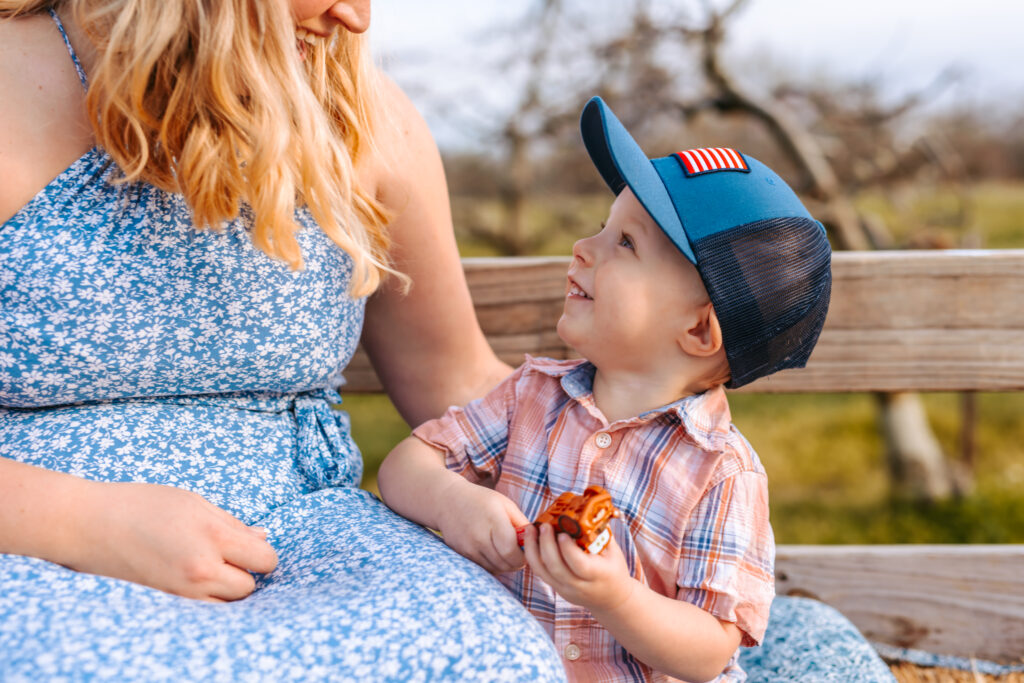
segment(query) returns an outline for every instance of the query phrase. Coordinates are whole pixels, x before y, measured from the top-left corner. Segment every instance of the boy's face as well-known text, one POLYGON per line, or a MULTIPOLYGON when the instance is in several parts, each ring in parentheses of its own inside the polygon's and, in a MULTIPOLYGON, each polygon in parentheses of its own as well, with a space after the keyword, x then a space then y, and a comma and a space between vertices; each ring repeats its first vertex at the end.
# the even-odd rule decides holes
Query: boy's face
POLYGON ((677 341, 690 325, 694 312, 710 301, 697 270, 665 235, 627 187, 620 194, 613 204, 603 229, 595 235, 578 241, 573 247, 573 259, 568 272, 567 292, 563 313, 557 327, 560 337, 602 370, 656 371, 668 355, 681 353, 677 341))

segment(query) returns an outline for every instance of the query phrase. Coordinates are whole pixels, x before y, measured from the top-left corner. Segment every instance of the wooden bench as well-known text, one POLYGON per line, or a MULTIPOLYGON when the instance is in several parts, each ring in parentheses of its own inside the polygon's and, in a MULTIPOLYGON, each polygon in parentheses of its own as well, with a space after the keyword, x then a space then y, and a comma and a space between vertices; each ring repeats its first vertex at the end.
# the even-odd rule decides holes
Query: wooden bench
MULTIPOLYGON (((832 304, 818 345, 806 369, 785 371, 753 383, 741 392, 1024 391, 1024 250, 986 251, 943 251, 839 252, 834 255, 832 304)), ((777 556, 777 589, 779 594, 815 597, 841 610, 870 640, 941 653, 1019 664, 1024 656, 1024 545, 908 545, 904 546, 779 546, 777 556)), ((464 259, 464 265, 480 322, 495 351, 510 364, 517 365, 525 353, 561 358, 572 356, 554 331, 563 305, 568 258, 464 259)), ((365 356, 359 353, 346 372, 347 391, 380 392, 380 386, 365 356)))

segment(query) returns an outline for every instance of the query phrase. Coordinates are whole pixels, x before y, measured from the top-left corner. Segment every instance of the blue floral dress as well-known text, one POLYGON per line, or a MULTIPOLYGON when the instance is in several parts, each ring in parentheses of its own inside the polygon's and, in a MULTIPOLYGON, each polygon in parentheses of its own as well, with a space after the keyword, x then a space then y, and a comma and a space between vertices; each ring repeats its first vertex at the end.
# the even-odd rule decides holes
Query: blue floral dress
MULTIPOLYGON (((266 527, 280 563, 248 599, 209 605, 120 580, 79 573, 39 559, 0 554, 0 680, 11 681, 105 679, 150 680, 563 681, 560 658, 543 631, 505 589, 484 571, 451 551, 432 534, 390 512, 378 499, 358 488, 362 463, 336 392, 360 334, 364 302, 347 296, 351 263, 302 210, 297 214, 306 269, 295 273, 251 245, 246 214, 215 231, 195 231, 184 199, 143 184, 112 185, 116 170, 105 152, 92 148, 0 227, 0 456, 95 480, 155 482, 195 491, 248 523, 266 527)), ((848 621, 816 602, 777 599, 765 645, 742 655, 751 680, 888 680, 888 671, 848 621)))
POLYGON ((249 598, 222 606, 186 599, 121 580, 79 573, 40 559, 0 554, 0 680, 104 678, 124 680, 475 680, 564 681, 561 661, 543 630, 505 589, 482 569, 448 549, 435 535, 395 515, 359 487, 362 463, 335 390, 360 336, 365 301, 348 296, 351 260, 299 211, 305 268, 297 273, 257 251, 250 242, 245 214, 216 231, 195 230, 183 198, 143 184, 111 185, 117 171, 106 153, 93 148, 69 167, 0 228, 0 456, 96 480, 153 482, 193 490, 245 521, 265 527, 281 561, 249 598))

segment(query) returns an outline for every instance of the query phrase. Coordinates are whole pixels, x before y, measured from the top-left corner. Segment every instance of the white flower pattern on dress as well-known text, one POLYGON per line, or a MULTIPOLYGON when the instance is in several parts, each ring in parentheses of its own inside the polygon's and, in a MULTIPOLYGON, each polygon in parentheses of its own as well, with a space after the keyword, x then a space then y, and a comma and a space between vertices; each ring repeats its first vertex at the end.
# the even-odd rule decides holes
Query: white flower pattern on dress
POLYGON ((116 171, 106 154, 94 149, 75 162, 0 228, 0 456, 96 480, 155 482, 193 490, 247 522, 267 527, 281 563, 247 600, 213 606, 111 578, 81 574, 35 558, 0 555, 0 679, 15 680, 110 678, 121 680, 475 680, 562 681, 562 665, 545 633, 505 589, 485 572, 449 549, 434 535, 397 516, 358 486, 363 466, 344 413, 335 409, 341 370, 355 351, 365 303, 348 295, 351 260, 314 225, 307 211, 298 211, 306 269, 296 272, 256 250, 249 241, 247 213, 217 230, 195 230, 183 198, 140 184, 116 186, 109 182, 116 171))

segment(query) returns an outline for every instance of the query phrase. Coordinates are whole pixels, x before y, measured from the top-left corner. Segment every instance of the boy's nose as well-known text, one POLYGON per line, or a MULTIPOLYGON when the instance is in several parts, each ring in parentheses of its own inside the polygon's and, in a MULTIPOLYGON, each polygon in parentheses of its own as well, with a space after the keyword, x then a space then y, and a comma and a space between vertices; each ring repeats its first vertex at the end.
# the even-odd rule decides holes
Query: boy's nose
POLYGON ((585 264, 588 264, 592 261, 593 255, 592 243, 593 237, 583 238, 575 242, 572 249, 572 253, 574 257, 585 264))

